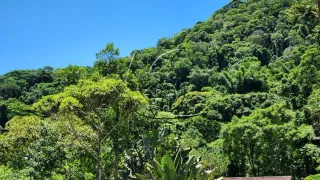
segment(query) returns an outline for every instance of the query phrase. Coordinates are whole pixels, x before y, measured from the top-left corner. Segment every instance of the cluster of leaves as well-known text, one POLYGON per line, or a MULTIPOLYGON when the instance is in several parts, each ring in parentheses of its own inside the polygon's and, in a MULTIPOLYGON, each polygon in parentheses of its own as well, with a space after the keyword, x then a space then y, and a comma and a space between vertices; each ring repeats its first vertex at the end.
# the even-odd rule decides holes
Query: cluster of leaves
MULTIPOLYGON (((92 67, 69 66, 63 69, 44 68, 36 70, 23 70, 10 72, 0 77, 0 179, 117 179, 142 178, 167 179, 171 176, 177 179, 186 179, 195 171, 197 165, 202 164, 203 170, 213 170, 217 176, 258 176, 291 175, 298 179, 311 175, 308 179, 317 178, 320 162, 320 28, 317 18, 317 5, 315 0, 233 0, 216 12, 206 22, 199 22, 192 28, 184 30, 170 38, 163 38, 159 40, 156 47, 133 51, 130 57, 119 57, 120 51, 111 42, 96 55, 97 60, 92 67), (181 168, 185 163, 185 158, 180 159, 179 169, 171 158, 178 147, 185 156, 192 157, 187 168, 181 168), (157 161, 163 157, 161 163, 157 161)), ((203 172, 198 171, 191 178, 200 177, 203 172)))
MULTIPOLYGON (((203 180, 211 178, 211 179, 214 178, 214 171, 207 171, 201 167, 203 167, 203 165, 202 164, 198 164, 198 161, 195 156, 190 156, 186 162, 183 161, 184 157, 181 157, 181 152, 178 151, 176 155, 174 161, 170 155, 164 155, 161 160, 161 164, 156 160, 154 159, 152 165, 151 164, 147 164, 147 169, 151 175, 152 179, 177 180, 194 179, 199 180, 203 180)), ((136 174, 137 177, 142 180, 147 180, 149 179, 146 175, 136 174)))

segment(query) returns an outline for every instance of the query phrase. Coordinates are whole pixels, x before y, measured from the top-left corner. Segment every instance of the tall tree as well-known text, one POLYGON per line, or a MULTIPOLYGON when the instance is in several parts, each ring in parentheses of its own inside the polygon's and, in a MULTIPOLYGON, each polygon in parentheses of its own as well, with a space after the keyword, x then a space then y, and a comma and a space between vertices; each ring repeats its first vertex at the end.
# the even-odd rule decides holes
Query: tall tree
POLYGON ((319 24, 320 22, 320 0, 318 0, 318 14, 319 24))
POLYGON ((96 141, 89 148, 86 144, 82 144, 83 148, 90 152, 97 160, 97 179, 101 180, 103 177, 103 161, 102 156, 103 152, 103 148, 106 144, 108 139, 112 142, 112 147, 115 155, 114 166, 114 179, 118 179, 119 171, 119 159, 123 149, 124 141, 134 133, 132 131, 138 122, 134 121, 139 119, 139 111, 143 105, 147 103, 145 97, 138 92, 130 91, 121 80, 109 79, 102 79, 97 82, 87 80, 85 81, 81 81, 78 85, 69 87, 59 94, 45 97, 35 104, 35 109, 47 115, 58 113, 58 119, 65 122, 67 127, 77 141, 81 144, 83 140, 82 133, 77 131, 74 127, 78 118, 87 125, 90 126, 96 137, 96 141))

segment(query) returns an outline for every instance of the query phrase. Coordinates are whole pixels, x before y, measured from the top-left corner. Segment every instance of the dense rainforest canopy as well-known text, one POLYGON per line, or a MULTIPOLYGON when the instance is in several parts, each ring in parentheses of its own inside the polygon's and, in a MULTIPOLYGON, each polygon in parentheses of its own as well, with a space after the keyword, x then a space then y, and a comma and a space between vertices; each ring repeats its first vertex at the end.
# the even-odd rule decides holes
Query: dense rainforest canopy
POLYGON ((291 175, 295 179, 319 177, 320 163, 320 24, 318 18, 318 5, 316 0, 232 0, 228 5, 217 11, 205 22, 197 22, 193 28, 183 30, 172 37, 160 39, 155 47, 132 51, 131 57, 119 57, 120 50, 111 42, 96 54, 97 60, 92 67, 71 66, 57 69, 46 67, 36 70, 16 70, 0 76, 0 179, 165 179, 202 179, 241 176, 272 176, 291 175))

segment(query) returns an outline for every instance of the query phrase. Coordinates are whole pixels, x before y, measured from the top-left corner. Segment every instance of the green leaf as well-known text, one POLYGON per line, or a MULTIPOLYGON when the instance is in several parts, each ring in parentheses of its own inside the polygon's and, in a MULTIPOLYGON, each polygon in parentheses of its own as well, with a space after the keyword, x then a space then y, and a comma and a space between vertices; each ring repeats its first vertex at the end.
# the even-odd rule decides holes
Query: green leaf
POLYGON ((172 159, 170 155, 166 155, 162 158, 161 163, 161 165, 164 171, 165 177, 164 175, 164 180, 175 180, 176 178, 176 170, 174 165, 174 161, 172 159))
POLYGON ((134 175, 138 177, 138 179, 143 180, 147 180, 149 179, 145 176, 140 174, 136 174, 134 175))

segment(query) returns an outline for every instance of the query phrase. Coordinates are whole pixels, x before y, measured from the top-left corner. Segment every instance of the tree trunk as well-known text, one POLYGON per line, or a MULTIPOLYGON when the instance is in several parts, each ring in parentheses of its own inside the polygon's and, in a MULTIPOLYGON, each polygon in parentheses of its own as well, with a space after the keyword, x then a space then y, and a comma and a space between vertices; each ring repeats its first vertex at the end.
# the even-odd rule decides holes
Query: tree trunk
POLYGON ((255 164, 254 159, 254 144, 250 143, 250 157, 252 172, 253 176, 256 176, 256 172, 254 162, 255 164))
MULTIPOLYGON (((117 180, 118 178, 119 166, 118 168, 119 164, 119 155, 120 157, 119 150, 119 142, 117 138, 119 137, 116 137, 113 142, 114 144, 115 155, 116 157, 115 156, 114 169, 114 180, 117 180)), ((120 105, 118 104, 116 108, 116 116, 115 121, 116 119, 116 123, 119 123, 120 119, 120 105)))
POLYGON ((114 166, 114 180, 117 180, 118 178, 119 166, 118 168, 119 162, 119 153, 117 148, 115 154, 116 152, 116 154, 114 166))
POLYGON ((318 14, 319 24, 320 22, 320 0, 318 0, 318 14))
POLYGON ((102 155, 101 142, 102 144, 100 134, 98 134, 98 180, 102 180, 102 157, 101 157, 102 155))

